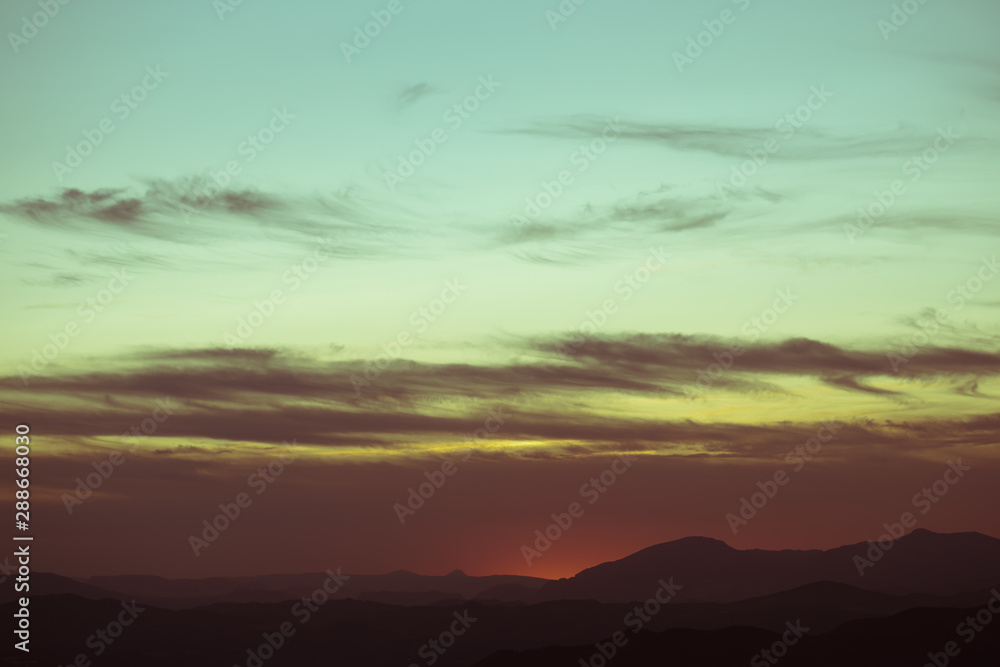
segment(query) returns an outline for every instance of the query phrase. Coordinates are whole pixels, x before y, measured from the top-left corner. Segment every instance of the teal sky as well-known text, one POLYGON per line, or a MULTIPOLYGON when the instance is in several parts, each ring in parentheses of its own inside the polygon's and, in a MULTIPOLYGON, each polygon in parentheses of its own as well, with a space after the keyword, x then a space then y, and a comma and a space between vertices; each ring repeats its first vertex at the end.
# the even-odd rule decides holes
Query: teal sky
MULTIPOLYGON (((460 313, 435 329, 435 338, 454 340, 478 333, 551 331, 566 327, 650 245, 665 246, 682 260, 641 296, 663 305, 676 331, 728 334, 776 288, 796 284, 805 298, 783 333, 840 338, 859 336, 855 318, 865 318, 865 334, 890 333, 897 318, 930 306, 977 263, 984 235, 963 228, 982 229, 995 212, 997 109, 995 26, 1000 9, 991 3, 927 4, 886 41, 876 23, 892 13, 888 3, 587 3, 553 31, 541 3, 411 3, 348 65, 339 46, 383 4, 365 3, 346 8, 318 2, 245 2, 221 19, 208 1, 180 6, 68 5, 2 66, 9 95, 0 112, 1 142, 10 158, 0 168, 0 195, 5 201, 50 196, 60 188, 143 190, 148 179, 173 180, 223 169, 247 135, 264 127, 277 107, 295 115, 288 128, 233 180, 233 187, 293 198, 347 197, 357 201, 368 232, 391 232, 365 240, 386 263, 349 260, 325 267, 288 308, 287 329, 261 332, 260 343, 363 345, 372 337, 392 336, 402 313, 423 302, 444 276, 463 275, 476 287, 460 313), (560 232, 541 245, 519 238, 508 221, 563 168, 594 124, 617 117, 630 129, 543 214, 560 232), (901 198, 888 217, 854 246, 846 242, 842 223, 899 175, 903 162, 932 144, 939 127, 953 127, 963 138, 901 198), (680 217, 723 216, 703 229, 662 232, 685 223, 605 219, 583 229, 584 212, 654 204, 686 208, 680 217), (780 140, 782 150, 727 203, 712 198, 745 151, 771 137, 780 140), (450 139, 396 193, 387 190, 383 173, 438 126, 447 129, 450 139), (61 183, 50 166, 106 116, 117 128, 61 183), (475 90, 479 76, 493 76, 501 87, 456 131, 443 121, 443 112, 475 90), (726 8, 736 19, 681 73, 672 57, 726 8), (834 94, 794 136, 783 140, 774 123, 806 101, 814 85, 834 94), (110 108, 116 97, 140 83, 149 65, 169 76, 123 121, 110 108), (331 306, 350 322, 334 334, 295 324, 296 312, 331 306), (559 306, 525 316, 525 295, 558 295, 559 306), (703 308, 723 288, 747 311, 703 308), (573 263, 553 267, 522 261, 525 255, 573 263), (928 244, 935 248, 934 271, 907 271, 925 264, 928 244), (372 313, 366 289, 379 294, 385 309, 372 313), (409 87, 418 93, 408 104, 400 97, 409 87), (918 211, 934 220, 906 220, 918 211), (347 283, 351 294, 332 294, 347 283)), ((163 335, 209 345, 247 299, 270 288, 266 265, 295 259, 294 244, 275 244, 265 226, 233 222, 206 247, 174 221, 167 243, 92 225, 58 235, 14 223, 4 248, 20 259, 2 269, 13 281, 45 282, 43 264, 69 247, 103 246, 102 234, 162 257, 167 265, 143 277, 124 298, 143 301, 150 317, 163 316, 163 335), (207 280, 193 309, 189 290, 162 288, 207 280)), ((646 307, 621 313, 610 329, 659 331, 663 311, 646 307)), ((14 297, 22 308, 84 295, 80 285, 72 289, 23 289, 14 297)), ((21 350, 51 322, 36 311, 16 334, 21 350)), ((21 2, 4 6, 2 25, 14 28, 34 5, 21 2)), ((135 313, 118 308, 102 325, 127 333, 135 313)), ((112 339, 101 335, 80 345, 98 348, 112 339)))

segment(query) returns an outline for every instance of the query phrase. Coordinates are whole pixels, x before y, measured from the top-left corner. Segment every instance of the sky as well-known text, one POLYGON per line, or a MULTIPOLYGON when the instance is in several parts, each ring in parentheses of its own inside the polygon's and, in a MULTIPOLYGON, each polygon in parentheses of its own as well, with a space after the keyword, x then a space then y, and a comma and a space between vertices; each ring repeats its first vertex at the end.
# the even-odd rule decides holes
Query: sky
POLYGON ((431 3, 409 0, 344 3, 206 0, 178 5, 9 1, 0 10, 0 78, 6 91, 0 114, 0 278, 3 282, 0 405, 7 424, 29 423, 35 444, 33 489, 44 568, 73 576, 138 573, 188 577, 326 570, 509 573, 559 577, 662 541, 703 534, 742 548, 826 548, 875 538, 909 509, 926 529, 1000 534, 997 514, 1000 279, 996 278, 1000 82, 997 3, 792 2, 787 0, 431 3), (537 559, 522 550, 575 501, 585 510, 537 559), (243 492, 253 500, 215 540, 199 548, 206 525, 243 492), (744 525, 730 518, 782 471, 788 479, 744 525), (933 503, 913 502, 953 465, 971 467, 933 503))

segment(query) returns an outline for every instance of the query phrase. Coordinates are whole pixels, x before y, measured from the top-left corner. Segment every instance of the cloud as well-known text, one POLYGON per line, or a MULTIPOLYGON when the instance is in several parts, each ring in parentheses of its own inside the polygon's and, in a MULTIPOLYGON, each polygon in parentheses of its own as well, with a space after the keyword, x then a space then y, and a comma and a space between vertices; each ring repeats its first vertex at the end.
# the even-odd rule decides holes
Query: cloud
POLYGON ((495 238, 499 246, 509 248, 517 258, 539 263, 582 263, 593 257, 606 257, 610 252, 634 248, 637 238, 653 239, 659 236, 715 228, 732 214, 732 208, 713 199, 654 193, 639 193, 604 204, 588 203, 570 214, 537 217, 513 216, 495 238))
MULTIPOLYGON (((502 426, 503 439, 549 442, 543 450, 524 449, 521 456, 544 456, 627 447, 659 450, 685 456, 743 456, 808 439, 816 424, 767 421, 763 415, 759 424, 698 422, 679 417, 694 405, 685 393, 732 343, 711 337, 668 335, 626 336, 589 340, 568 360, 555 353, 558 341, 526 341, 514 347, 534 361, 487 365, 428 364, 398 359, 375 380, 375 385, 356 393, 353 382, 369 362, 363 359, 326 359, 285 350, 144 350, 122 358, 100 360, 101 370, 79 370, 30 379, 30 394, 17 376, 0 378, 0 400, 19 411, 37 415, 51 434, 69 437, 112 437, 148 416, 158 399, 169 397, 181 407, 157 432, 157 437, 274 444, 293 439, 305 445, 419 452, 428 443, 469 441, 490 410, 499 407, 517 414, 502 426), (628 417, 600 407, 616 395, 642 397, 664 407, 628 417), (653 416, 659 413, 679 416, 671 421, 653 416)), ((794 395, 781 387, 783 379, 804 378, 849 392, 897 400, 901 392, 879 386, 878 379, 891 375, 885 350, 852 350, 805 338, 750 345, 712 385, 715 390, 794 395)), ((901 373, 908 379, 953 379, 959 382, 958 394, 974 397, 979 386, 970 382, 1000 373, 1000 355, 973 350, 930 347, 914 357, 901 373)), ((918 445, 908 441, 915 430, 933 428, 925 423, 915 425, 852 424, 852 441, 910 449, 961 438, 970 445, 995 441, 994 417, 984 416, 974 420, 946 419, 949 428, 936 430, 935 438, 918 445)))
MULTIPOLYGON (((924 347, 896 372, 892 368, 888 355, 899 351, 894 347, 883 349, 850 349, 806 338, 793 338, 780 342, 758 343, 743 346, 744 351, 734 361, 730 374, 738 376, 787 375, 812 377, 845 389, 889 395, 893 393, 864 385, 860 378, 874 379, 880 377, 937 378, 970 375, 995 375, 1000 373, 1000 355, 990 351, 949 347, 924 347)), ((656 376, 662 379, 665 372, 674 381, 692 380, 692 372, 717 362, 714 355, 730 350, 733 341, 705 336, 685 336, 673 334, 649 334, 590 340, 575 353, 579 365, 626 369, 634 376, 656 376)), ((554 353, 559 346, 558 340, 540 344, 540 349, 554 353)))
MULTIPOLYGON (((882 131, 853 137, 837 135, 808 126, 795 129, 794 141, 786 140, 778 127, 758 126, 736 126, 682 123, 647 123, 626 120, 616 123, 620 128, 618 139, 668 148, 673 150, 705 152, 728 158, 746 159, 748 148, 759 148, 768 140, 780 141, 782 149, 772 155, 772 159, 803 160, 843 159, 891 154, 906 155, 911 152, 923 151, 927 146, 929 136, 933 140, 936 130, 923 134, 911 129, 898 129, 893 132, 882 131)), ((607 118, 585 114, 571 117, 538 122, 506 131, 510 133, 565 139, 590 139, 600 137, 607 126, 607 118)))
POLYGON ((413 105, 425 97, 440 92, 437 88, 426 82, 421 82, 405 87, 399 94, 396 101, 399 108, 402 109, 413 105))
POLYGON ((875 237, 884 234, 884 229, 901 235, 908 243, 918 240, 923 232, 940 232, 994 235, 1000 220, 996 214, 958 209, 936 209, 921 207, 920 210, 902 211, 890 211, 875 219, 865 227, 859 225, 860 214, 855 212, 817 223, 819 227, 839 226, 852 231, 856 243, 870 236, 875 237))
POLYGON ((88 192, 77 189, 66 189, 48 197, 25 198, 11 203, 0 203, 0 212, 25 222, 55 229, 63 228, 124 234, 189 245, 252 238, 313 247, 318 239, 331 238, 328 251, 335 256, 348 257, 384 256, 406 247, 404 225, 387 222, 390 217, 400 218, 400 210, 389 211, 358 188, 345 188, 338 192, 316 197, 289 197, 247 189, 220 190, 206 178, 186 178, 172 181, 158 180, 148 181, 140 191, 120 189, 101 189, 88 192))
MULTIPOLYGON (((322 240, 328 253, 340 258, 435 257, 456 248, 471 252, 506 250, 527 261, 552 264, 580 264, 634 247, 637 234, 645 238, 711 228, 723 222, 732 210, 710 198, 681 197, 669 191, 639 193, 602 204, 590 203, 564 218, 530 220, 516 227, 510 219, 477 225, 427 226, 426 215, 357 185, 315 197, 290 196, 247 189, 216 191, 209 181, 198 177, 170 181, 153 180, 136 189, 63 190, 46 197, 33 197, 0 204, 0 212, 28 224, 56 231, 71 230, 87 235, 87 241, 63 239, 70 260, 81 264, 80 275, 88 266, 184 268, 200 261, 189 257, 186 249, 191 246, 210 247, 256 241, 269 242, 268 259, 299 257, 303 248, 312 249, 322 240), (115 242, 96 246, 94 239, 110 238, 115 242), (174 249, 162 242, 178 244, 174 249)), ((41 284, 70 284, 51 274, 41 284)), ((213 256, 216 267, 226 260, 213 256)), ((58 266, 65 266, 66 257, 59 257, 58 266)), ((44 266, 50 274, 57 267, 44 266)))
POLYGON ((45 279, 40 280, 36 279, 25 278, 21 280, 22 284, 34 286, 53 287, 75 287, 95 280, 95 276, 90 276, 78 273, 73 273, 62 271, 57 271, 45 279))
MULTIPOLYGON (((688 396, 685 390, 734 345, 734 341, 717 337, 671 334, 641 334, 590 338, 577 347, 560 338, 518 340, 509 344, 512 352, 527 360, 500 364, 442 363, 434 364, 398 359, 374 380, 372 387, 358 392, 354 383, 373 365, 367 358, 326 358, 280 349, 246 349, 146 350, 118 359, 102 360, 102 370, 35 376, 29 382, 34 392, 78 396, 114 394, 151 398, 167 394, 185 399, 237 404, 263 400, 320 402, 357 408, 376 407, 402 410, 431 400, 512 400, 534 396, 614 392, 664 398, 688 396)), ((1000 355, 991 351, 946 347, 924 347, 895 373, 888 357, 897 349, 851 349, 809 339, 797 338, 778 342, 745 344, 713 385, 739 392, 770 391, 781 394, 780 378, 808 378, 846 390, 892 396, 898 392, 876 386, 880 379, 928 380, 985 378, 1000 374, 1000 355)), ((14 391, 23 386, 19 376, 0 377, 0 389, 14 391)))

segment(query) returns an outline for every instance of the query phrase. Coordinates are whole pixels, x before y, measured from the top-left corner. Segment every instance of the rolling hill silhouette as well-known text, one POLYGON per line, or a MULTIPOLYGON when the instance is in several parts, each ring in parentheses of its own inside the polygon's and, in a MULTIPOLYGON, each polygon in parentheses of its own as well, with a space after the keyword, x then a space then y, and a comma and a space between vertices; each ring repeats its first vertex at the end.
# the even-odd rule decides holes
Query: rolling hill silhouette
POLYGON ((536 595, 525 593, 525 597, 536 601, 550 599, 592 599, 608 602, 621 602, 646 599, 654 592, 659 579, 671 577, 684 587, 676 600, 727 602, 794 588, 819 581, 836 582, 870 590, 899 593, 950 594, 977 589, 1000 582, 1000 540, 977 533, 938 534, 925 530, 917 530, 900 538, 871 565, 859 572, 855 557, 868 559, 869 544, 863 543, 826 550, 795 551, 736 550, 722 541, 700 537, 687 538, 653 546, 621 559, 585 569, 573 577, 545 584, 536 595))
MULTIPOLYGON (((812 551, 737 550, 715 539, 690 538, 657 545, 558 581, 509 576, 470 577, 458 570, 439 578, 405 572, 352 576, 342 591, 301 619, 301 598, 315 590, 323 574, 275 575, 174 581, 155 577, 96 577, 83 582, 56 575, 37 575, 33 580, 32 623, 60 630, 47 635, 32 657, 46 664, 69 664, 88 651, 96 631, 109 626, 134 596, 146 610, 99 656, 102 666, 254 665, 249 654, 285 623, 295 630, 262 665, 268 667, 346 664, 357 666, 429 664, 423 650, 464 615, 475 620, 434 662, 438 667, 585 664, 615 636, 628 638, 615 652, 613 665, 745 665, 780 638, 790 622, 799 622, 809 630, 782 658, 782 665, 918 665, 950 641, 961 642, 961 651, 948 665, 996 667, 1000 649, 1000 617, 966 644, 955 631, 964 618, 981 614, 992 597, 1000 602, 1000 540, 973 533, 943 534, 918 531, 901 539, 861 577, 852 559, 869 548, 867 544, 812 551), (643 624, 633 623, 638 609, 645 608, 664 579, 684 587, 669 603, 657 604, 643 624)), ((7 592, 1 613, 13 613, 14 606, 7 592)))

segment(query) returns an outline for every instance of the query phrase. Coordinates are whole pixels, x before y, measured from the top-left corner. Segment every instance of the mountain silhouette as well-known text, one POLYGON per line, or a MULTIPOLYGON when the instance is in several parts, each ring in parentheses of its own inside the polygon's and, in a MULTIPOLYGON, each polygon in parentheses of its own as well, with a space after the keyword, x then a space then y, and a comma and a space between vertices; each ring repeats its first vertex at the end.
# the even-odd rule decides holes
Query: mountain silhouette
MULTIPOLYGON (((442 577, 402 571, 381 575, 351 575, 338 595, 304 615, 301 598, 314 592, 327 575, 320 573, 176 580, 145 576, 95 577, 83 582, 53 574, 33 573, 31 619, 41 627, 59 627, 32 653, 43 664, 70 664, 86 649, 95 632, 113 622, 135 597, 145 610, 99 658, 103 666, 246 665, 254 662, 246 651, 255 650, 284 623, 295 630, 263 664, 269 667, 347 664, 353 667, 428 664, 422 651, 463 617, 475 620, 434 663, 438 667, 486 667, 596 664, 595 655, 612 665, 696 665, 704 667, 771 663, 752 661, 795 627, 809 628, 781 660, 782 667, 924 665, 948 643, 963 640, 958 631, 970 616, 983 619, 991 599, 1000 601, 1000 540, 974 533, 941 534, 917 531, 898 540, 860 575, 853 559, 873 548, 867 542, 828 550, 739 550, 709 538, 687 538, 649 547, 622 559, 587 568, 571 578, 555 581, 504 575, 472 577, 456 571, 442 577), (672 599, 661 604, 654 597, 668 586, 681 586, 672 599), (639 609, 648 612, 643 624, 635 623, 639 609), (600 654, 614 649, 613 661, 600 654)), ((947 664, 960 667, 998 666, 1000 615, 966 643, 947 664)), ((13 592, 6 590, 0 614, 14 613, 13 592)))
POLYGON ((917 530, 892 542, 887 551, 866 542, 827 550, 736 550, 720 540, 700 537, 686 538, 649 547, 624 558, 585 569, 573 577, 547 583, 534 595, 526 595, 534 601, 561 599, 592 599, 604 602, 622 602, 647 599, 655 592, 659 579, 672 579, 683 587, 676 601, 729 602, 794 588, 820 581, 836 582, 870 590, 903 594, 950 594, 980 588, 1000 582, 1000 540, 977 533, 940 534, 925 530, 917 530))
MULTIPOLYGON (((81 584, 112 592, 108 597, 132 597, 165 608, 176 609, 197 607, 225 601, 266 602, 297 599, 312 593, 329 576, 323 572, 287 575, 267 575, 248 577, 217 577, 205 579, 170 579, 148 576, 107 576, 91 577, 81 584)), ((535 591, 549 580, 513 575, 469 576, 458 570, 444 576, 426 576, 403 570, 398 570, 382 575, 350 575, 349 584, 336 593, 335 598, 370 600, 398 604, 423 604, 475 598, 484 591, 503 586, 516 586, 518 590, 535 591)), ((67 589, 56 592, 74 593, 78 591, 67 589)))

